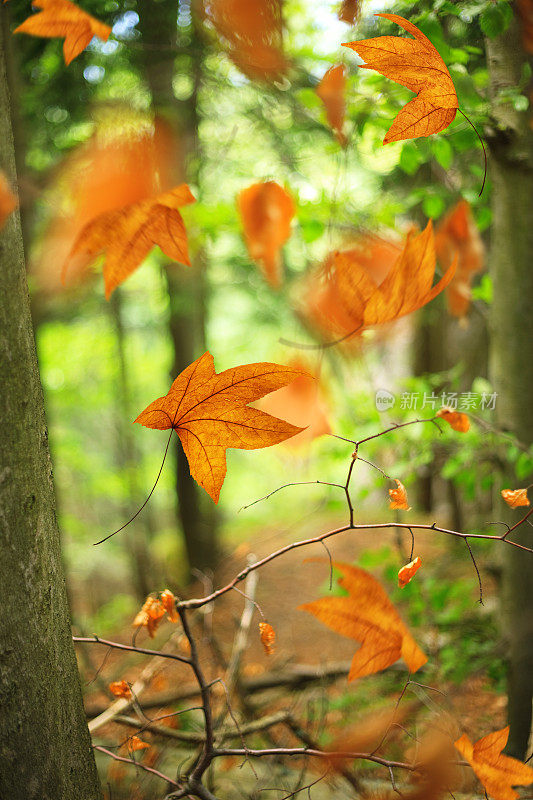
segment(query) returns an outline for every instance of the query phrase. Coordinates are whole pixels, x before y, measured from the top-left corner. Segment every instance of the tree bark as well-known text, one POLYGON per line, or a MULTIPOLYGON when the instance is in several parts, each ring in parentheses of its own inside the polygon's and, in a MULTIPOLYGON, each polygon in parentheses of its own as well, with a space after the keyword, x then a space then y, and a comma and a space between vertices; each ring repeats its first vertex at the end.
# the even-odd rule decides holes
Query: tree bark
MULTIPOLYGON (((491 313, 491 372, 494 389, 497 393, 496 413, 499 426, 513 433, 523 444, 530 445, 533 441, 533 361, 531 354, 533 339, 533 271, 532 267, 533 239, 533 134, 529 126, 529 114, 518 111, 502 96, 502 92, 519 86, 527 59, 522 47, 518 25, 515 20, 505 33, 486 42, 491 91, 492 127, 486 132, 490 148, 490 172, 493 184, 492 195, 493 216, 490 264, 494 288, 494 298, 491 313)), ((531 729, 533 685, 533 558, 508 547, 504 567, 504 625, 509 644, 508 711, 510 734, 507 752, 519 758, 524 758, 531 729)), ((515 539, 529 547, 533 547, 533 529, 525 525, 515 539)), ((517 521, 516 511, 507 511, 507 521, 517 521)), ((515 487, 517 480, 510 469, 508 485, 515 487)))
MULTIPOLYGON (((173 0, 138 0, 139 26, 143 36, 142 65, 151 94, 154 111, 174 126, 183 158, 176 165, 176 181, 186 180, 200 186, 200 159, 198 93, 202 78, 202 45, 193 15, 185 46, 178 46, 177 37, 178 4, 173 0), (188 56, 193 87, 191 95, 186 101, 178 101, 173 92, 174 63, 177 52, 188 56)), ((170 303, 169 316, 169 329, 174 351, 172 380, 205 351, 205 262, 201 251, 192 256, 192 270, 169 263, 165 268, 170 303)), ((189 466, 181 445, 178 441, 176 460, 176 485, 178 518, 183 532, 189 568, 213 569, 219 561, 219 549, 216 512, 211 502, 190 475, 189 466)), ((190 13, 190 3, 183 3, 185 12, 190 13)))
MULTIPOLYGON (((53 492, 46 423, 30 315, 19 213, 11 214, 0 234, 0 368, 1 372, 0 503, 1 564, 0 603, 0 797, 12 800, 98 800, 101 794, 84 713, 79 679, 72 641, 53 492)), ((0 7, 0 163, 12 186, 17 184, 5 58, 5 8, 0 7)))

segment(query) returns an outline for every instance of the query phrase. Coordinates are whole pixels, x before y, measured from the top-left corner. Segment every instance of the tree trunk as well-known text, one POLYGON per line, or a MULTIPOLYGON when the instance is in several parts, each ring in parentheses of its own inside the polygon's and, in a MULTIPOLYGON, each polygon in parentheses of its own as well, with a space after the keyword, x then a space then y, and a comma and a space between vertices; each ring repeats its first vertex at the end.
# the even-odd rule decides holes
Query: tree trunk
MULTIPOLYGON (((533 339, 533 271, 531 262, 533 250, 533 134, 529 126, 529 114, 518 111, 502 98, 502 91, 519 86, 527 58, 522 48, 517 22, 513 22, 505 33, 486 42, 490 77, 493 127, 488 132, 491 177, 493 182, 492 199, 493 222, 491 256, 491 270, 494 287, 494 298, 491 315, 491 370, 494 389, 498 394, 496 406, 498 425, 511 432, 526 445, 533 443, 533 361, 531 354, 533 339)), ((505 632, 509 642, 508 715, 511 730, 507 751, 516 757, 524 758, 531 729, 533 684, 533 557, 508 547, 504 568, 504 600, 505 632)), ((527 546, 533 547, 533 529, 525 525, 514 538, 527 546)), ((509 485, 515 487, 517 478, 509 471, 509 485)), ((517 521, 515 511, 507 514, 507 521, 517 521)))
MULTIPOLYGON (((197 33, 194 18, 191 23, 190 39, 184 47, 179 47, 177 41, 177 24, 178 4, 173 0, 138 0, 139 25, 143 39, 143 69, 150 89, 154 111, 173 124, 178 138, 183 160, 176 164, 176 180, 187 180, 200 187, 200 167, 198 127, 198 90, 201 82, 202 64, 201 52, 202 43, 197 33), (190 99, 178 102, 173 91, 174 63, 177 52, 188 55, 193 86, 190 99)), ((205 351, 205 262, 201 251, 192 257, 192 270, 169 263, 165 269, 170 302, 169 329, 174 351, 172 380, 205 351)), ((176 484, 178 517, 183 532, 190 569, 214 569, 219 559, 216 512, 211 502, 190 475, 188 461, 178 441, 176 469, 176 484)), ((184 11, 190 14, 190 3, 184 3, 184 11)))
MULTIPOLYGON (((42 394, 31 324, 19 214, 11 214, 0 234, 0 364, 2 380, 0 458, 0 533, 1 537, 0 626, 0 797, 12 800, 97 800, 101 795, 83 707, 79 678, 73 649, 52 486, 51 469, 42 394)), ((0 167, 14 186, 16 175, 5 60, 5 26, 2 18, 0 38, 0 167)), ((0 18, 6 11, 0 6, 0 18)))

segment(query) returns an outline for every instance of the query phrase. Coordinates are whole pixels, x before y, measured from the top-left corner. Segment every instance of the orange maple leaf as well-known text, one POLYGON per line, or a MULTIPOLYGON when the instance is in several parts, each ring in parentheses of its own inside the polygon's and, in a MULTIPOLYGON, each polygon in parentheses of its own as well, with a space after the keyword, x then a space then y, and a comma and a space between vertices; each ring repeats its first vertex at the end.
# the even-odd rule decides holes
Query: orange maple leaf
POLYGON ((226 45, 228 54, 243 73, 253 78, 266 79, 279 78, 288 65, 282 50, 282 13, 281 0, 256 0, 252 3, 248 0, 204 0, 201 10, 204 16, 210 20, 218 34, 226 45))
POLYGON ((393 479, 397 485, 397 489, 389 489, 390 503, 390 509, 397 510, 410 510, 407 499, 407 493, 405 487, 398 479, 393 479))
POLYGON ((308 363, 296 358, 289 361, 289 366, 300 373, 289 385, 271 393, 261 400, 258 407, 262 410, 274 416, 279 417, 303 428, 302 432, 287 440, 285 446, 292 448, 297 448, 309 443, 316 438, 332 432, 328 420, 328 410, 321 394, 320 379, 308 363))
POLYGON ((338 19, 350 25, 354 25, 360 13, 360 0, 342 0, 338 14, 338 19))
MULTIPOLYGON (((302 313, 314 327, 325 333, 334 333, 338 335, 347 335, 361 327, 361 307, 354 308, 350 302, 345 302, 340 293, 335 266, 339 251, 329 255, 323 267, 312 272, 306 280, 303 291, 303 302, 302 313)), ((401 248, 390 240, 371 234, 364 234, 340 253, 353 270, 362 270, 376 287, 382 283, 401 253, 401 248)))
POLYGON ((71 259, 79 255, 96 256, 106 251, 106 258, 103 269, 107 300, 115 288, 123 282, 143 261, 154 246, 158 245, 166 256, 190 267, 185 226, 178 208, 196 202, 187 185, 181 185, 158 196, 128 205, 122 208, 100 214, 85 225, 75 241, 63 269, 63 281, 71 259))
POLYGON ((418 555, 414 560, 410 562, 401 568, 398 573, 398 579, 399 587, 402 588, 408 584, 411 580, 414 575, 418 570, 421 566, 421 560, 418 555))
POLYGON ((141 609, 137 614, 133 622, 133 626, 140 627, 146 627, 151 638, 153 638, 158 627, 165 613, 165 608, 161 601, 149 595, 146 599, 141 609))
POLYGON ((247 405, 289 383, 302 373, 292 368, 267 362, 238 366, 216 374, 212 355, 207 352, 182 372, 174 381, 167 395, 154 401, 134 421, 147 427, 161 430, 174 429, 179 437, 188 460, 191 474, 217 504, 227 469, 225 452, 227 448, 258 449, 276 444, 300 432, 300 428, 247 405))
POLYGON ((436 264, 435 244, 431 219, 421 234, 409 233, 403 251, 383 280, 378 286, 350 255, 349 252, 338 251, 334 256, 335 274, 339 295, 354 320, 358 320, 360 328, 373 326, 389 322, 414 311, 432 301, 452 280, 456 267, 456 259, 435 286, 432 285, 436 264))
POLYGON ((502 751, 506 745, 509 733, 509 726, 503 729, 487 735, 473 744, 465 733, 455 743, 455 747, 470 764, 488 794, 496 800, 517 800, 519 795, 512 787, 517 785, 526 786, 533 783, 533 768, 511 757, 504 755, 502 751))
POLYGON ((334 566, 343 574, 337 583, 349 592, 348 596, 340 597, 327 597, 302 605, 300 609, 308 611, 337 633, 360 642, 361 646, 353 658, 348 678, 349 681, 383 670, 402 657, 411 672, 415 672, 427 661, 427 657, 419 648, 382 587, 368 572, 345 563, 336 562, 334 566))
POLYGON ((456 431, 465 433, 470 429, 470 421, 467 415, 457 411, 447 406, 442 406, 436 413, 436 417, 442 418, 445 421, 456 431))
POLYGON ((343 132, 346 109, 345 93, 346 87, 346 69, 344 65, 338 65, 329 68, 324 75, 316 88, 316 93, 325 106, 327 122, 335 134, 341 146, 345 146, 347 142, 346 137, 343 132))
POLYGON ((266 655, 272 655, 274 652, 274 646, 276 638, 276 635, 274 630, 270 624, 265 622, 259 623, 260 635, 261 642, 263 645, 266 655))
MULTIPOLYGON (((401 706, 397 705, 380 711, 374 710, 368 715, 352 720, 346 725, 347 719, 342 719, 342 728, 328 743, 324 749, 327 754, 326 762, 334 772, 342 772, 354 759, 346 753, 365 753, 378 754, 385 742, 389 744, 399 736, 404 729, 402 724, 415 711, 415 704, 403 701, 401 706)), ((317 771, 323 772, 324 759, 316 759, 315 764, 317 771)), ((380 795, 379 800, 390 800, 388 795, 380 795)), ((434 800, 425 795, 420 800, 434 800)), ((374 800, 378 799, 378 795, 370 795, 374 800)), ((417 757, 417 764, 421 764, 421 759, 417 757)), ((411 798, 411 794, 402 796, 411 798)))
POLYGON ((128 747, 128 750, 133 752, 146 749, 150 747, 151 745, 147 743, 142 741, 138 736, 134 735, 129 738, 127 743, 128 747))
POLYGON ((179 622, 180 617, 176 609, 176 597, 170 590, 166 589, 161 594, 160 599, 163 606, 171 622, 175 623, 179 622))
POLYGON ((470 307, 471 293, 471 283, 473 275, 483 270, 484 266, 484 246, 469 205, 465 200, 461 200, 448 212, 438 225, 435 234, 435 244, 438 261, 443 268, 448 267, 456 254, 458 259, 456 274, 446 290, 449 311, 453 316, 464 317, 470 307))
POLYGON ((69 0, 32 0, 32 4, 38 8, 43 9, 38 13, 31 16, 15 29, 13 33, 24 33, 35 36, 50 38, 60 37, 65 39, 63 47, 64 58, 67 66, 86 48, 94 36, 106 42, 111 32, 111 28, 85 12, 69 0))
POLYGON ((18 205, 18 200, 11 190, 6 177, 3 172, 0 171, 0 230, 3 226, 5 221, 18 205))
POLYGON ((291 222, 296 212, 292 198, 280 185, 273 181, 256 183, 241 191, 238 197, 238 205, 243 225, 244 236, 250 257, 259 263, 266 279, 275 289, 281 285, 281 263, 280 250, 291 235, 291 222))
POLYGON ((384 144, 396 141, 430 135, 443 130, 454 120, 458 106, 458 100, 452 79, 444 62, 431 41, 414 25, 402 17, 394 14, 376 14, 397 24, 412 35, 414 39, 390 36, 385 36, 342 44, 355 50, 365 62, 360 67, 374 70, 413 91, 417 95, 401 109, 383 140, 384 144))
MULTIPOLYGON (((47 293, 55 293, 61 289, 61 269, 82 229, 97 216, 155 196, 171 188, 171 162, 180 145, 168 125, 161 119, 131 108, 125 104, 106 105, 95 112, 95 131, 89 140, 73 150, 57 172, 50 188, 49 207, 56 209, 31 261, 31 270, 41 290, 47 293)), ((85 253, 69 258, 68 275, 62 285, 78 285, 95 275, 88 267, 95 258, 85 253)))
POLYGON ((110 683, 108 688, 114 696, 128 699, 132 697, 132 693, 129 685, 124 679, 119 681, 115 681, 110 683))
POLYGON ((173 188, 174 182, 171 177, 173 162, 180 147, 168 124, 162 119, 133 109, 124 104, 115 104, 96 111, 95 118, 95 132, 89 140, 74 151, 73 156, 67 159, 62 169, 62 177, 66 189, 71 189, 72 197, 71 203, 75 206, 76 221, 80 227, 102 213, 121 208, 156 196, 173 188))
POLYGON ((501 491, 502 498, 511 508, 529 506, 530 502, 527 493, 527 487, 522 489, 505 489, 501 491))

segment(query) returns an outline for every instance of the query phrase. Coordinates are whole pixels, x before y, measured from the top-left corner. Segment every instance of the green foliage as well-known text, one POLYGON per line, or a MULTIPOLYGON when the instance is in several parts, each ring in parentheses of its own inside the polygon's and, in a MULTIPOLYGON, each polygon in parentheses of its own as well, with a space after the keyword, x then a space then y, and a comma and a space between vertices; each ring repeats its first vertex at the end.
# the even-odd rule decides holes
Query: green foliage
POLYGON ((500 35, 506 31, 513 17, 513 12, 511 3, 506 0, 498 0, 498 2, 492 3, 486 7, 480 17, 480 27, 484 34, 491 38, 495 38, 496 36, 500 35))

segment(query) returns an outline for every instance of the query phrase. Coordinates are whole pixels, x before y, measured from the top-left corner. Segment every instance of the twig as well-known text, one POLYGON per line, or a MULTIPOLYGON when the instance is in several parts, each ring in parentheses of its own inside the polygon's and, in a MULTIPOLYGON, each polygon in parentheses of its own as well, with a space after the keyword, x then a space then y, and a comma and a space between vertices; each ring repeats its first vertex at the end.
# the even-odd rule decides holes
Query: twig
MULTIPOLYGON (((137 729, 138 733, 146 730, 156 735, 176 740, 186 744, 197 745, 204 744, 206 739, 205 734, 178 730, 156 724, 156 721, 143 724, 136 718, 125 715, 117 714, 113 721, 137 729)), ((271 715, 240 726, 240 731, 230 727, 221 728, 217 734, 222 739, 240 738, 240 736, 260 732, 274 726, 285 722, 289 717, 289 711, 281 711, 271 715)), ((194 709, 185 709, 182 713, 188 712, 194 709)), ((201 710, 201 705, 195 709, 201 710)))
MULTIPOLYGON (((289 687, 295 689, 317 682, 333 681, 346 675, 350 668, 350 661, 342 661, 322 666, 296 665, 289 670, 278 673, 269 673, 255 677, 243 679, 241 683, 241 689, 246 694, 253 694, 272 689, 289 687)), ((182 700, 188 700, 200 694, 199 688, 195 685, 179 691, 168 692, 146 700, 141 703, 142 708, 147 709, 171 705, 182 700)), ((96 716, 106 710, 106 706, 96 705, 87 709, 88 716, 96 716)), ((396 669, 394 664, 389 669, 396 669)))
POLYGON ((108 756, 117 761, 133 765, 138 768, 150 773, 160 778, 176 788, 181 789, 181 785, 168 776, 153 768, 136 761, 133 759, 120 756, 102 746, 93 744, 93 749, 103 753, 108 756))
POLYGON ((364 753, 348 751, 338 751, 329 752, 311 748, 303 748, 277 747, 276 748, 252 749, 247 750, 235 748, 218 748, 213 751, 213 758, 232 756, 242 756, 246 755, 259 758, 268 757, 286 756, 313 757, 329 759, 334 758, 356 760, 366 760, 383 766, 404 769, 413 772, 418 771, 418 765, 404 762, 389 760, 368 753, 364 753))
POLYGON ((436 524, 406 523, 393 522, 379 523, 349 524, 321 534, 315 537, 291 543, 271 553, 253 564, 246 567, 226 585, 216 590, 209 595, 202 598, 195 598, 179 601, 178 608, 198 608, 216 599, 231 590, 236 585, 244 580, 250 572, 259 568, 292 550, 318 543, 322 543, 326 539, 347 531, 400 529, 434 531, 462 539, 476 539, 488 541, 502 541, 509 545, 527 552, 533 553, 533 549, 519 543, 507 539, 508 534, 524 523, 533 512, 533 507, 525 517, 513 526, 510 531, 501 536, 485 534, 465 533, 441 527, 436 524))
MULTIPOLYGON (((112 648, 149 655, 154 657, 146 667, 131 688, 133 697, 137 697, 146 687, 158 667, 158 659, 162 657, 172 658, 184 663, 190 664, 189 658, 179 655, 125 645, 107 640, 103 640, 98 637, 79 637, 73 636, 73 641, 77 643, 97 643, 112 648)), ((88 723, 91 734, 112 720, 115 715, 128 709, 133 703, 133 698, 118 698, 88 723)), ((177 634, 173 633, 170 640, 177 634)))
POLYGON ((443 433, 437 422, 437 417, 435 416, 430 418, 425 418, 413 420, 407 422, 395 424, 389 428, 367 437, 358 441, 357 446, 380 437, 394 431, 414 424, 430 422, 436 426, 440 433, 443 433))
POLYGON ((313 481, 307 481, 287 483, 279 487, 262 497, 257 499, 250 503, 243 506, 239 509, 239 513, 242 511, 247 509, 258 503, 268 499, 278 492, 288 487, 308 485, 324 485, 344 489, 344 485, 317 480, 313 481))
POLYGON ((157 657, 167 658, 179 661, 186 664, 191 664, 191 660, 187 657, 176 654, 128 645, 104 639, 95 635, 92 637, 85 637, 73 636, 72 639, 74 643, 92 643, 127 651, 157 657))
POLYGON ((466 536, 464 540, 467 547, 472 561, 477 575, 479 587, 479 603, 483 606, 483 590, 481 577, 480 572, 478 567, 471 547, 466 536))
POLYGON ((189 786, 192 791, 206 788, 201 785, 202 775, 209 766, 213 758, 214 735, 210 692, 210 688, 205 679, 200 663, 197 645, 190 628, 186 609, 178 604, 178 612, 182 622, 182 626, 190 646, 190 663, 195 675, 200 691, 202 703, 205 727, 205 740, 201 755, 189 778, 189 786))

